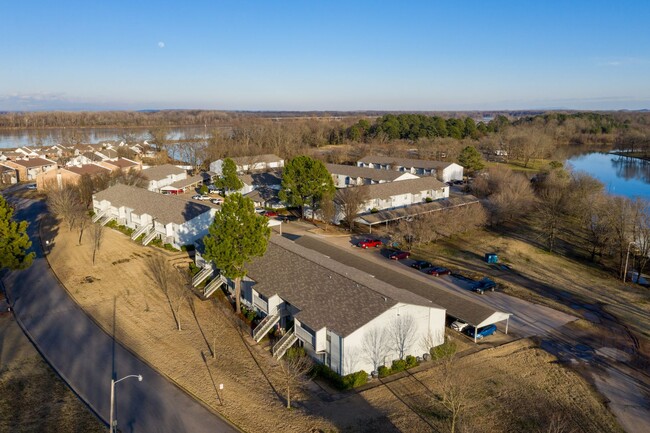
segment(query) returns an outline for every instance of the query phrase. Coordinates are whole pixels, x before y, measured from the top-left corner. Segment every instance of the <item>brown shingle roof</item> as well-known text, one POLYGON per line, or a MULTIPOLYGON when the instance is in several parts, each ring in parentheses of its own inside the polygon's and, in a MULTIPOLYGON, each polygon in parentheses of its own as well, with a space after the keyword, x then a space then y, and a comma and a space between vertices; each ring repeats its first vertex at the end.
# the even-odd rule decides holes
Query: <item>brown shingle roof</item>
POLYGON ((270 297, 276 294, 301 311, 294 317, 316 331, 325 327, 344 337, 350 334, 395 305, 399 302, 435 308, 441 308, 426 299, 390 285, 374 278, 369 274, 335 261, 317 252, 301 246, 283 237, 275 235, 271 238, 266 254, 262 257, 255 259, 248 267, 248 276, 256 282, 254 289, 265 296, 270 297))
POLYGON ((380 164, 389 164, 392 166, 399 166, 411 168, 411 167, 427 169, 443 169, 451 165, 453 163, 447 162, 404 158, 400 158, 383 156, 368 156, 359 160, 358 162, 380 164))
POLYGON ((120 157, 116 160, 112 161, 106 161, 105 163, 121 168, 126 168, 138 166, 139 164, 135 162, 125 158, 120 157))
MULTIPOLYGON (((353 187, 354 188, 365 188, 367 191, 370 199, 386 199, 395 196, 409 193, 414 194, 424 191, 438 190, 447 186, 433 177, 428 176, 423 178, 413 179, 409 179, 396 182, 391 182, 353 187)), ((341 195, 341 189, 336 193, 341 195)))
POLYGON ((186 170, 183 169, 170 164, 163 164, 165 165, 154 166, 143 170, 142 173, 151 181, 156 181, 164 179, 167 177, 172 175, 186 173, 186 170))
POLYGON ((198 183, 203 182, 203 176, 199 175, 195 175, 186 179, 183 179, 175 182, 169 185, 169 186, 180 189, 191 186, 198 183))
POLYGON ((94 199, 99 201, 104 200, 108 201, 115 207, 126 207, 132 209, 134 213, 141 215, 145 213, 152 216, 159 222, 163 224, 173 223, 178 224, 184 223, 206 212, 210 211, 210 207, 203 204, 187 200, 177 196, 165 195, 160 194, 141 188, 118 184, 94 195, 94 199))
POLYGON ((21 159, 12 160, 12 162, 27 168, 31 168, 44 166, 49 165, 56 165, 56 162, 42 158, 31 158, 27 160, 21 159))
POLYGON ((348 165, 332 164, 325 164, 326 168, 331 174, 342 175, 356 178, 360 178, 391 182, 405 174, 400 172, 391 170, 383 170, 365 167, 361 167, 348 165))
POLYGON ((84 174, 94 175, 102 173, 110 173, 110 170, 95 164, 88 164, 80 166, 69 166, 64 168, 64 169, 82 176, 84 174))
POLYGON ((282 180, 282 176, 281 171, 274 171, 272 172, 267 172, 247 174, 242 174, 237 176, 247 185, 260 186, 281 185, 282 180))

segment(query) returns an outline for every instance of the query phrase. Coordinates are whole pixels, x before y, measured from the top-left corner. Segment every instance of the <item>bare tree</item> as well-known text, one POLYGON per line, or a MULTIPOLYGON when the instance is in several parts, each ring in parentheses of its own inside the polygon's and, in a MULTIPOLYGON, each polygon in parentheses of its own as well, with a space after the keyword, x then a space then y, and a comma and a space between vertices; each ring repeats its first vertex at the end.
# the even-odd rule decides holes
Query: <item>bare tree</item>
POLYGON ((81 210, 81 214, 77 217, 76 222, 76 226, 79 232, 78 245, 81 245, 82 241, 83 234, 88 225, 92 223, 91 219, 85 210, 81 210))
POLYGON ((441 394, 439 397, 440 402, 450 414, 450 433, 454 433, 462 420, 462 416, 466 410, 469 403, 472 397, 471 393, 472 385, 468 380, 469 376, 465 374, 455 365, 453 357, 449 357, 444 364, 443 376, 441 394))
POLYGON ((417 324, 413 316, 409 314, 402 314, 394 318, 389 325, 388 332, 391 344, 394 351, 398 353, 399 359, 403 359, 406 353, 411 347, 414 342, 417 331, 417 324))
POLYGON ((333 221, 336 216, 336 206, 333 200, 333 196, 327 192, 319 201, 319 206, 320 216, 322 220, 325 225, 325 230, 327 230, 329 226, 333 221))
POLYGON ((290 348, 285 355, 280 361, 280 366, 286 391, 286 396, 287 408, 291 409, 291 401, 292 391, 302 384, 306 383, 310 379, 306 376, 313 364, 312 360, 305 354, 304 349, 294 348, 290 348))
POLYGON ((636 199, 633 205, 634 218, 633 223, 633 240, 636 246, 638 256, 637 257, 637 283, 650 258, 650 204, 647 200, 636 199))
POLYGON ((373 370, 377 372, 379 365, 384 365, 386 358, 390 352, 390 338, 385 329, 376 327, 371 329, 364 334, 362 344, 363 355, 373 364, 373 370))
POLYGON ((346 222, 351 231, 354 227, 354 221, 361 210, 364 203, 368 200, 369 196, 367 188, 363 186, 354 187, 339 189, 335 194, 334 202, 342 213, 346 222))
POLYGON ((50 185, 46 186, 47 203, 50 210, 55 216, 62 219, 67 225, 70 231, 74 228, 76 220, 80 214, 80 208, 83 208, 78 190, 74 185, 68 184, 63 184, 60 188, 55 185, 50 185))
POLYGON ((167 298, 178 331, 182 331, 181 320, 181 309, 187 299, 188 293, 188 283, 186 274, 183 270, 172 268, 161 254, 155 254, 148 258, 146 262, 150 277, 158 286, 167 298))
POLYGON ((166 152, 168 147, 168 137, 169 129, 162 127, 156 127, 149 130, 149 135, 152 142, 156 147, 159 152, 166 152))
POLYGON ((98 252, 101 246, 101 242, 103 237, 103 233, 104 227, 99 223, 97 223, 92 225, 93 248, 93 253, 92 260, 93 266, 95 263, 96 253, 98 252))

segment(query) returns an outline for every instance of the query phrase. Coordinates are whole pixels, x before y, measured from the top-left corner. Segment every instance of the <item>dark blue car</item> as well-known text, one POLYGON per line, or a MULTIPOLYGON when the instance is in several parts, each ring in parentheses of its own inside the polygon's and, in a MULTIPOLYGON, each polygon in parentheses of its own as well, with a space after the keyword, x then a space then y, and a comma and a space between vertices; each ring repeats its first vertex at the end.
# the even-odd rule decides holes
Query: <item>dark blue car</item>
MULTIPOLYGON (((481 328, 478 328, 476 334, 476 339, 481 339, 485 337, 489 336, 495 333, 497 329, 496 325, 492 324, 481 328)), ((469 327, 468 327, 466 332, 470 337, 474 338, 475 328, 471 326, 469 327)))

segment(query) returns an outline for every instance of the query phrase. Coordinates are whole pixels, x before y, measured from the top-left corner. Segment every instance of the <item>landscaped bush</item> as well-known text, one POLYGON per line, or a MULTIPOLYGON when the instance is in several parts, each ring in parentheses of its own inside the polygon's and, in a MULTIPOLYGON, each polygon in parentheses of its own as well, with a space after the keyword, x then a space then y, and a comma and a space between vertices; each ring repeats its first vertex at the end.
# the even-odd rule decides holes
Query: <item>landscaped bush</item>
POLYGON ((195 250, 195 246, 192 244, 187 244, 189 245, 185 245, 181 246, 181 251, 193 251, 195 250))
POLYGON ((378 367, 378 374, 380 378, 386 377, 387 376, 391 374, 391 369, 383 365, 378 367))
POLYGON ((163 248, 169 251, 176 252, 180 251, 179 250, 173 246, 173 245, 169 243, 165 243, 163 246, 163 248))
POLYGON ((412 356, 413 355, 409 355, 405 357, 406 364, 406 368, 408 369, 416 366, 419 364, 416 357, 412 356))
POLYGON ((368 377, 368 373, 361 369, 360 371, 353 373, 347 375, 342 377, 342 381, 343 389, 350 389, 358 387, 363 385, 367 383, 368 377))
POLYGON ((433 199, 430 197, 426 197, 425 202, 428 203, 433 202, 433 199))
POLYGON ((407 366, 407 364, 406 360, 394 360, 392 363, 390 370, 391 370, 391 373, 395 373, 406 370, 407 366))
POLYGON ((348 390, 365 384, 367 381, 368 374, 363 370, 343 376, 340 375, 325 365, 321 364, 315 364, 311 370, 312 375, 327 381, 336 388, 340 390, 348 390))
POLYGON ((457 346, 455 342, 449 340, 449 339, 445 338, 445 342, 440 345, 430 349, 430 355, 431 353, 432 360, 436 360, 453 356, 457 350, 457 346))
POLYGON ((193 262, 190 262, 189 266, 189 270, 192 277, 199 273, 201 269, 193 262))
POLYGON ((370 210, 371 213, 376 213, 380 211, 375 207, 370 210))
POLYGON ((209 190, 207 186, 206 185, 202 185, 199 190, 200 194, 205 195, 207 195, 209 192, 209 190))
POLYGON ((242 315, 245 319, 249 323, 253 321, 257 315, 256 311, 252 309, 248 309, 247 307, 243 306, 242 305, 241 310, 242 315))
POLYGON ((114 220, 110 220, 105 226, 110 228, 112 229, 116 229, 118 225, 116 221, 114 220))

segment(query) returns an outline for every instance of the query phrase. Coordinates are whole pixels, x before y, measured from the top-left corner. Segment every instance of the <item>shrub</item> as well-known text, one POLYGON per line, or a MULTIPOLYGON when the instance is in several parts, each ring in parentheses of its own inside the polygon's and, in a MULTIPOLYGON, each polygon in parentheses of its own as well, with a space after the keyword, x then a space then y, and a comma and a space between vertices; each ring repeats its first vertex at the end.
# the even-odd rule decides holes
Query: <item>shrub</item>
POLYGON ((433 200, 431 197, 426 197, 425 201, 426 203, 430 203, 434 201, 433 200))
POLYGON ((432 360, 436 360, 444 358, 453 356, 457 350, 457 346, 455 342, 449 340, 449 339, 445 338, 445 342, 438 346, 434 347, 430 349, 430 353, 432 358, 432 360))
POLYGON ((390 370, 391 370, 391 374, 394 373, 406 370, 407 366, 407 364, 406 360, 394 360, 392 363, 390 370))
POLYGON ((112 229, 116 229, 118 225, 116 221, 115 220, 111 220, 105 225, 108 227, 112 229))
POLYGON ((380 378, 386 377, 387 376, 391 374, 391 370, 387 367, 382 365, 378 367, 378 374, 380 378))
POLYGON ((209 190, 207 186, 206 185, 202 185, 199 190, 200 194, 205 195, 207 195, 209 192, 209 190))
POLYGON ((247 307, 243 306, 241 308, 242 317, 243 316, 247 322, 252 322, 255 318, 257 316, 257 312, 256 311, 252 309, 248 309, 247 307))
POLYGON ((380 211, 375 207, 370 210, 371 213, 376 213, 380 211))
POLYGON ((406 367, 407 369, 410 368, 417 366, 419 364, 416 358, 417 357, 411 356, 413 355, 408 355, 405 359, 406 363, 406 367))
POLYGON ((195 250, 195 246, 192 244, 188 244, 186 245, 182 245, 181 247, 181 251, 193 251, 195 250))
POLYGON ((194 262, 190 262, 189 267, 189 269, 191 276, 195 276, 196 274, 200 272, 201 268, 198 267, 194 262))
POLYGON ((353 373, 347 375, 342 377, 342 381, 343 389, 350 389, 358 387, 363 385, 367 383, 368 373, 361 369, 360 371, 353 373))
POLYGON ((175 248, 172 244, 168 243, 165 243, 163 246, 163 248, 169 251, 176 252, 180 251, 179 250, 175 248))

